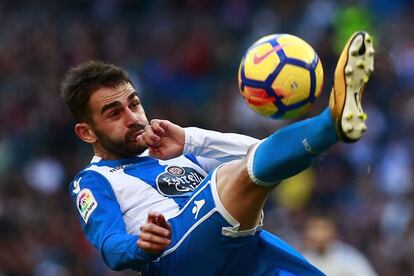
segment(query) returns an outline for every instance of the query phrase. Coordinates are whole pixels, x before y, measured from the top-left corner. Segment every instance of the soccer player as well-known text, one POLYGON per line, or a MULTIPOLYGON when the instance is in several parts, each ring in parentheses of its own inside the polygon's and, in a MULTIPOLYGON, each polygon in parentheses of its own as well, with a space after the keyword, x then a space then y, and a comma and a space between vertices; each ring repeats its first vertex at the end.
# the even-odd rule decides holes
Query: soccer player
POLYGON ((361 107, 361 94, 373 68, 373 48, 370 36, 364 32, 357 32, 350 38, 341 55, 335 73, 334 86, 331 93, 329 107, 318 116, 283 128, 261 141, 243 135, 222 133, 195 128, 183 128, 166 120, 152 120, 148 122, 139 98, 129 78, 123 70, 113 65, 93 61, 78 65, 68 71, 62 83, 62 97, 76 118, 75 133, 84 141, 92 145, 95 155, 88 166, 75 177, 70 189, 84 231, 88 240, 98 249, 107 265, 116 271, 129 268, 153 275, 323 275, 320 271, 304 259, 298 252, 278 238, 262 229, 263 206, 267 197, 280 181, 298 173, 309 166, 317 155, 339 141, 354 142, 360 139, 366 129, 365 122, 366 116, 361 107))

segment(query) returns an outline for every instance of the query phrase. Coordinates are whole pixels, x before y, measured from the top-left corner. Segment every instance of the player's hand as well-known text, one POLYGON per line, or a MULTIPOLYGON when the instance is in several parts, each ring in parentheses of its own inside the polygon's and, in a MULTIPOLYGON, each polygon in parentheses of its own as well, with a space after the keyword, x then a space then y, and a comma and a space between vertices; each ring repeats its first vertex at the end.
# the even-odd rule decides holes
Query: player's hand
POLYGON ((137 140, 139 143, 147 146, 149 150, 149 155, 157 158, 165 160, 173 158, 180 156, 183 152, 185 141, 185 133, 183 128, 166 120, 153 119, 155 120, 151 120, 150 125, 146 126, 142 134, 137 136, 137 140))
POLYGON ((141 232, 139 236, 139 240, 137 242, 138 247, 139 247, 146 252, 152 254, 158 254, 162 252, 171 242, 171 227, 167 222, 162 214, 155 212, 150 212, 147 218, 147 222, 140 227, 141 232))

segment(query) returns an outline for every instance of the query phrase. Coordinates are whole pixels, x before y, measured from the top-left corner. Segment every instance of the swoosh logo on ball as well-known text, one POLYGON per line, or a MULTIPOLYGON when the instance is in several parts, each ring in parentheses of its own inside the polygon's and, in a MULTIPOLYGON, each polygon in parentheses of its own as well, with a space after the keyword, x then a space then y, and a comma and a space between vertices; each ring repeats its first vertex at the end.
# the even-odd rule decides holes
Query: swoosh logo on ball
POLYGON ((280 50, 282 50, 286 45, 276 45, 278 46, 274 46, 272 49, 260 56, 257 56, 256 52, 253 58, 253 62, 256 66, 257 65, 263 62, 268 56, 274 52, 276 53, 277 52, 280 50))

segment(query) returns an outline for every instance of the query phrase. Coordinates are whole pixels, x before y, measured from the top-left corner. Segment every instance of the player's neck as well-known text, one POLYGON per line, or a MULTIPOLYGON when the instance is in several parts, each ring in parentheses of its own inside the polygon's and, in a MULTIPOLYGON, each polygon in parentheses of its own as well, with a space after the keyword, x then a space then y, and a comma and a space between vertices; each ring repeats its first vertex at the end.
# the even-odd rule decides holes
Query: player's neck
POLYGON ((97 156, 101 158, 103 160, 116 160, 128 158, 131 156, 126 156, 113 153, 108 151, 97 145, 94 145, 93 147, 95 156, 97 156))

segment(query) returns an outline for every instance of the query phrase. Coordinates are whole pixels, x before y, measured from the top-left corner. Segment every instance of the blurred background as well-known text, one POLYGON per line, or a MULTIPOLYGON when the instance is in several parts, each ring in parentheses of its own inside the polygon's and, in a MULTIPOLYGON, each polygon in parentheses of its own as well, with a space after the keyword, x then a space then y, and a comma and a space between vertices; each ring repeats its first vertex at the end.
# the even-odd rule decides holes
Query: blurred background
MULTIPOLYGON (((88 245, 80 228, 68 191, 68 185, 74 175, 88 163, 93 152, 73 134, 74 121, 59 97, 59 83, 64 73, 69 67, 90 59, 101 59, 127 69, 144 102, 149 118, 166 118, 183 126, 195 126, 227 132, 237 132, 261 138, 291 121, 274 121, 261 118, 246 106, 238 93, 236 76, 240 60, 248 46, 263 35, 274 33, 289 33, 302 37, 314 47, 323 62, 325 73, 325 89, 307 117, 318 114, 327 104, 337 58, 346 39, 355 29, 369 30, 375 38, 376 52, 375 73, 368 86, 364 99, 368 116, 369 131, 360 142, 352 145, 338 144, 320 158, 312 168, 280 185, 266 205, 265 227, 292 244, 321 267, 341 267, 337 261, 352 256, 346 266, 375 270, 378 275, 414 275, 414 194, 413 190, 414 72, 414 34, 412 30, 414 3, 408 0, 380 0, 340 1, 318 0, 283 1, 257 0, 187 0, 183 1, 137 0, 0 0, 0 275, 130 275, 130 272, 116 273, 108 270, 95 250, 88 245)), ((331 275, 371 275, 360 271, 354 274, 349 271, 331 275)))

